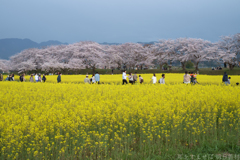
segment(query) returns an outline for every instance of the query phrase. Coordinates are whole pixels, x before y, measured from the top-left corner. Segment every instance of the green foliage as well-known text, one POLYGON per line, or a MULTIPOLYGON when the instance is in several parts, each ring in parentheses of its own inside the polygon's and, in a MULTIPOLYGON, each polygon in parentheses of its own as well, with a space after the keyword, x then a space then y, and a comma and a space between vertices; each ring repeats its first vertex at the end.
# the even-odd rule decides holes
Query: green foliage
POLYGON ((190 61, 189 60, 186 64, 186 68, 188 68, 189 69, 194 67, 194 64, 190 61))

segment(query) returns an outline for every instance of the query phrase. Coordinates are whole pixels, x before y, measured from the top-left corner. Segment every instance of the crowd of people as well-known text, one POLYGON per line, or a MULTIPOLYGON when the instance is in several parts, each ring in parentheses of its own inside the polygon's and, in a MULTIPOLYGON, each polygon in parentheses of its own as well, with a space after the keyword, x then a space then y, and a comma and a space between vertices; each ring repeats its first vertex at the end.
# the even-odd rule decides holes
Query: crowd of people
POLYGON ((85 80, 84 78, 84 83, 89 84, 96 84, 94 83, 99 84, 100 84, 100 76, 98 72, 97 71, 95 75, 94 73, 90 79, 89 78, 87 73, 85 80))
MULTIPOLYGON (((138 76, 136 71, 135 74, 132 74, 131 71, 127 77, 127 74, 125 69, 122 74, 122 85, 127 84, 135 84, 138 80, 139 78, 139 83, 142 84, 143 84, 144 80, 142 76, 140 75, 138 76), (128 79, 129 81, 126 80, 128 79)), ((186 71, 183 77, 183 83, 186 84, 191 84, 196 85, 194 84, 199 84, 197 80, 197 74, 192 72, 188 72, 186 71)), ((87 73, 85 80, 84 78, 84 83, 89 84, 100 84, 100 76, 98 72, 97 71, 95 75, 94 73, 90 79, 88 75, 87 73)), ((41 76, 41 74, 31 74, 29 81, 32 82, 46 82, 46 80, 47 80, 45 75, 41 76)), ((153 75, 150 82, 154 84, 158 83, 163 84, 165 84, 165 74, 162 74, 161 78, 157 81, 157 78, 155 74, 153 74, 153 75)), ((232 77, 228 77, 227 73, 225 71, 222 80, 222 82, 229 86, 231 78, 232 77)), ((6 81, 14 81, 14 74, 9 74, 5 80, 6 81)), ((21 83, 26 81, 25 76, 25 74, 21 74, 19 79, 21 83)), ((62 74, 59 72, 58 71, 57 82, 59 83, 61 82, 61 78, 62 74)), ((3 76, 4 75, 0 74, 0 81, 3 81, 3 76)), ((239 83, 236 83, 236 85, 239 85, 239 83)))
MULTIPOLYGON (((144 80, 141 75, 138 76, 136 71, 134 75, 130 72, 128 77, 125 69, 122 74, 122 85, 127 84, 128 84, 127 79, 127 78, 129 79, 129 83, 133 85, 134 84, 136 83, 138 78, 139 78, 139 82, 141 85, 144 81, 144 80)), ((155 84, 157 83, 157 79, 155 74, 154 73, 151 79, 151 83, 155 84)), ((165 84, 165 74, 162 74, 162 78, 158 81, 160 84, 165 84)))

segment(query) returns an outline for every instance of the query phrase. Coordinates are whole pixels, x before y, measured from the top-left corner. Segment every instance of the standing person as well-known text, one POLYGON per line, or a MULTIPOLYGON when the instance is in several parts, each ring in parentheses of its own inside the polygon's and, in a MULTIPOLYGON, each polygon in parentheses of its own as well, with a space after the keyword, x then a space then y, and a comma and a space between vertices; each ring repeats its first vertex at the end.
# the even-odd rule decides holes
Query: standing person
POLYGON ((0 81, 3 81, 3 76, 4 75, 0 74, 0 81))
POLYGON ((162 74, 162 77, 159 82, 161 84, 165 84, 165 74, 162 74))
POLYGON ((23 82, 23 75, 20 75, 20 82, 23 82))
POLYGON ((185 71, 184 80, 183 81, 185 84, 189 84, 190 82, 190 80, 191 76, 187 73, 189 72, 185 71))
POLYGON ((126 81, 127 75, 126 76, 126 71, 125 69, 122 75, 122 85, 126 84, 124 83, 128 84, 127 79, 126 81))
POLYGON ((25 82, 25 72, 23 75, 23 82, 25 82))
POLYGON ((193 83, 194 79, 194 75, 192 71, 190 75, 191 77, 191 83, 193 83))
POLYGON ((112 74, 113 76, 113 71, 114 71, 112 68, 112 74))
POLYGON ((225 71, 222 79, 222 80, 227 86, 228 83, 228 76, 226 72, 225 71))
POLYGON ((154 73, 152 78, 150 79, 152 79, 152 83, 155 84, 156 84, 157 80, 155 73, 154 73))
POLYGON ((39 79, 37 74, 35 74, 35 80, 37 83, 39 79))
POLYGON ((46 80, 45 74, 43 74, 43 76, 42 81, 45 82, 46 80))
POLYGON ((143 82, 143 77, 142 79, 141 75, 139 75, 139 81, 141 85, 143 82))
POLYGON ((14 74, 12 74, 12 81, 14 81, 14 74))
POLYGON ((93 73, 92 77, 91 80, 92 78, 92 83, 95 83, 95 74, 93 73))
POLYGON ((39 74, 38 79, 39 82, 42 82, 41 75, 42 74, 39 74))
POLYGON ((100 76, 97 71, 94 77, 96 82, 96 83, 100 84, 100 76))
POLYGON ((60 83, 61 81, 61 76, 62 74, 60 72, 57 78, 57 82, 60 83))
POLYGON ((30 81, 30 82, 34 82, 33 75, 34 74, 31 74, 30 81))
POLYGON ((133 85, 134 80, 132 74, 133 73, 129 73, 128 79, 129 77, 129 83, 133 85))
POLYGON ((88 76, 87 74, 85 79, 84 80, 85 85, 86 84, 90 84, 91 83, 88 77, 88 76))
POLYGON ((137 77, 137 72, 136 71, 134 75, 133 76, 133 77, 134 85, 137 80, 138 76, 137 77))

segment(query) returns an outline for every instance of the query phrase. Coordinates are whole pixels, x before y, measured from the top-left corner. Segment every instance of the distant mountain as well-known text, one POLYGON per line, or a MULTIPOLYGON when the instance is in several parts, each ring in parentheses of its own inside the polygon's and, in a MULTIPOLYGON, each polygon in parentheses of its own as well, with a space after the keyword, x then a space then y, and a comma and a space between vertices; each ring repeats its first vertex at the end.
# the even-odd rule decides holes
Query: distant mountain
POLYGON ((104 43, 100 43, 98 44, 105 45, 120 45, 122 43, 112 43, 102 42, 104 43))
POLYGON ((136 42, 143 45, 146 45, 149 44, 147 45, 154 44, 158 41, 153 41, 149 42, 136 42))
MULTIPOLYGON (((65 44, 66 46, 67 44, 68 43, 63 43, 58 41, 54 41, 52 40, 44 42, 38 43, 35 42, 29 39, 21 39, 13 38, 9 38, 7 39, 0 39, 0 59, 8 59, 12 56, 26 49, 33 48, 43 48, 48 46, 65 44)), ((121 43, 110 43, 104 42, 99 44, 106 45, 121 45, 121 43)), ((153 44, 156 42, 136 42, 143 45, 149 44, 153 44)))
POLYGON ((0 39, 0 59, 8 59, 13 55, 18 53, 26 49, 33 48, 41 48, 53 45, 57 45, 66 44, 68 43, 64 43, 57 41, 49 41, 45 42, 37 43, 29 39, 21 39, 13 38, 9 38, 7 39, 0 39))
MULTIPOLYGON (((152 44, 156 43, 158 41, 153 41, 149 42, 136 42, 143 45, 152 44)), ((98 44, 107 45, 120 45, 123 43, 112 43, 102 42, 104 43, 100 43, 98 44)))

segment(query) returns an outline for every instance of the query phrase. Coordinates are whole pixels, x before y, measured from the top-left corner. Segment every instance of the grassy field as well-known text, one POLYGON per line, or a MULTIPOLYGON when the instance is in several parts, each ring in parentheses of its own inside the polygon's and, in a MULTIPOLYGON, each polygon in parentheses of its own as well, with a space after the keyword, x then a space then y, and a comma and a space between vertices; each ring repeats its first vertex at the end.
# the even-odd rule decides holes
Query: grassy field
MULTIPOLYGON (((200 85, 188 85, 182 84, 183 74, 166 74, 166 85, 154 84, 150 83, 151 74, 142 74, 146 84, 121 85, 121 75, 101 75, 101 81, 107 83, 99 85, 92 85, 82 84, 85 75, 63 75, 62 79, 63 83, 56 83, 56 76, 47 76, 47 83, 13 82, 0 82, 1 89, 0 96, 0 159, 61 159, 140 159, 180 159, 180 156, 197 159, 197 155, 202 160, 206 155, 216 159, 223 154, 239 155, 240 151, 240 118, 240 86, 236 86, 235 82, 240 82, 240 76, 232 76, 232 84, 227 86, 221 83, 222 76, 197 75, 200 85)), ((160 79, 160 73, 156 77, 160 79)))

